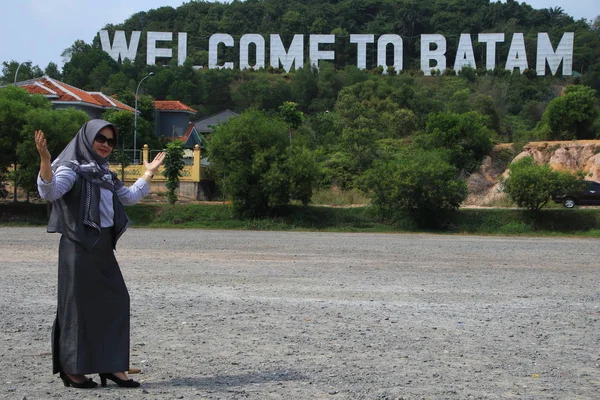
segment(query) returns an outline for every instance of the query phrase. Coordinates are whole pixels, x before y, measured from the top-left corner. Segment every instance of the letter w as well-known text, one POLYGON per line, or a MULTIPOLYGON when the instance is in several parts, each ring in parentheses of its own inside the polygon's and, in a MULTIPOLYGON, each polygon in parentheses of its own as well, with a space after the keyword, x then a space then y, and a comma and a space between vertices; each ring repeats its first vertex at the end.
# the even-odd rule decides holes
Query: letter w
POLYGON ((135 60, 141 35, 141 31, 134 31, 132 32, 130 45, 128 47, 125 35, 125 31, 116 30, 115 32, 113 44, 111 47, 109 36, 107 30, 102 30, 99 32, 101 40, 102 50, 108 53, 114 60, 118 62, 120 57, 122 62, 127 58, 133 61, 135 60))

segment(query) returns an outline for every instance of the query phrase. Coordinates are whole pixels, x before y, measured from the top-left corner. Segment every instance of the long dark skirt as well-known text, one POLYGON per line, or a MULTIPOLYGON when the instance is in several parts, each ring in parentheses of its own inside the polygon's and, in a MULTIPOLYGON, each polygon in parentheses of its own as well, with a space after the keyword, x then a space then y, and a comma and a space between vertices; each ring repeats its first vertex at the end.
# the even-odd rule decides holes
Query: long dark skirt
POLYGON ((53 373, 62 372, 73 374, 85 374, 127 371, 129 367, 130 311, 130 302, 129 295, 113 250, 113 228, 102 229, 101 238, 93 249, 89 251, 79 244, 67 238, 63 235, 60 240, 58 278, 58 301, 57 314, 52 333, 53 373))

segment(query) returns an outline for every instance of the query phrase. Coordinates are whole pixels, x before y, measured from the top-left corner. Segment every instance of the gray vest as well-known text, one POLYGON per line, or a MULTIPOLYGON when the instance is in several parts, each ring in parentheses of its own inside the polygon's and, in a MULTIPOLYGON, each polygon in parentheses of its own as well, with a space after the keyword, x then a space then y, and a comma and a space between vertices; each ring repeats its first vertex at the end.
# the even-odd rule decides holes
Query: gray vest
MULTIPOLYGON (((96 244, 101 235, 99 206, 100 202, 100 186, 92 184, 78 176, 71 190, 65 194, 59 199, 52 202, 47 231, 52 233, 57 232, 63 234, 69 239, 80 244, 89 250, 96 244)), ((124 207, 117 195, 113 192, 114 226, 114 239, 113 248, 115 248, 118 240, 131 223, 125 212, 124 207)))

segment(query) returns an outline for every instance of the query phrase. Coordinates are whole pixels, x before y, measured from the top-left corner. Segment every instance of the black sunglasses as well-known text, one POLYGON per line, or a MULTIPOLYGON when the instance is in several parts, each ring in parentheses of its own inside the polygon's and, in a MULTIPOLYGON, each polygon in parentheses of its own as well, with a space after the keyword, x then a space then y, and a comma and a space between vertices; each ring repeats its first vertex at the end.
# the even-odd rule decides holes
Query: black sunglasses
POLYGON ((111 148, 114 148, 116 146, 117 142, 118 141, 114 138, 108 138, 103 135, 99 133, 95 136, 95 141, 102 144, 106 142, 111 148))

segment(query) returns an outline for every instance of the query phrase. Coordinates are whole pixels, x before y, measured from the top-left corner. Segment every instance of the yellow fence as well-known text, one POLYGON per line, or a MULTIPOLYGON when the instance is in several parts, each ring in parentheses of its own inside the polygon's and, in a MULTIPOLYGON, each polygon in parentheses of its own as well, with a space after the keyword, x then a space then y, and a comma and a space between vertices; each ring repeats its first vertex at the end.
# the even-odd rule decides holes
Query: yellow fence
MULTIPOLYGON (((201 165, 201 150, 198 144, 194 146, 193 153, 193 161, 192 165, 184 166, 180 178, 180 182, 199 182, 207 178, 206 170, 201 165)), ((149 146, 144 144, 142 152, 142 164, 138 165, 130 165, 125 168, 124 173, 124 182, 133 182, 143 175, 145 171, 143 163, 145 161, 150 162, 149 157, 149 146)), ((159 170, 156 174, 153 179, 154 182, 165 182, 166 178, 163 174, 164 168, 161 166, 159 170)), ((116 164, 117 165, 111 165, 110 169, 120 177, 122 173, 120 165, 116 164)))

